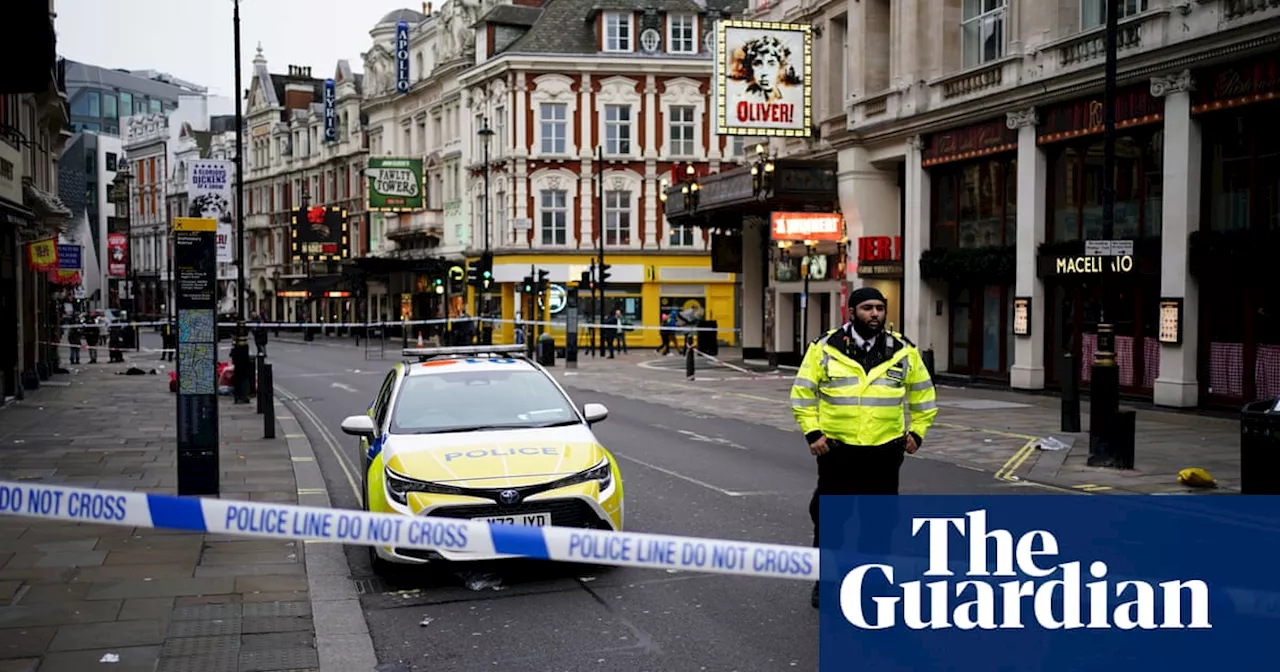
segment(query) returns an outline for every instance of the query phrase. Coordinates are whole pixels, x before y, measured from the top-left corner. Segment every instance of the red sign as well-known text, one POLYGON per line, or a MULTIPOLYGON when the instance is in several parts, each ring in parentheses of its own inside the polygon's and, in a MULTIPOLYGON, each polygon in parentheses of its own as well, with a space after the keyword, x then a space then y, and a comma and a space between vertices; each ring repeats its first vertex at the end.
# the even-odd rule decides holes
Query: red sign
POLYGON ((795 103, 777 103, 741 101, 736 104, 736 114, 739 125, 747 126, 754 123, 795 124, 795 103))
POLYGON ((108 276, 114 278, 123 278, 127 276, 128 250, 128 235, 123 233, 109 233, 107 238, 108 276))
POLYGON ((927 136, 923 152, 923 166, 931 166, 946 162, 970 159, 997 153, 1015 150, 1017 146, 1018 132, 1008 128, 1005 120, 1002 118, 927 136))
POLYGON ((858 263, 877 262, 893 262, 902 261, 902 240, 901 236, 890 237, 886 236, 859 237, 858 244, 858 263))
POLYGON ((838 213, 802 212, 772 212, 771 216, 772 224, 772 239, 778 240, 802 241, 806 240, 823 241, 840 241, 844 239, 844 229, 842 216, 838 213))

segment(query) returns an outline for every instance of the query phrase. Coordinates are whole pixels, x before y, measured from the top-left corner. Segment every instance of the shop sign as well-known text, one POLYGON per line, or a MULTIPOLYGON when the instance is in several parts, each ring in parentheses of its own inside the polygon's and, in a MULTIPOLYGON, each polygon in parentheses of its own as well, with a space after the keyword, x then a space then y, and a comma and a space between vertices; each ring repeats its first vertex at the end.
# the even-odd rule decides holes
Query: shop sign
POLYGON ((903 271, 902 240, 901 236, 867 236, 858 239, 857 254, 857 272, 860 277, 901 277, 903 271))
POLYGON ((771 216, 772 224, 772 239, 778 240, 803 241, 807 240, 822 241, 840 241, 844 239, 843 217, 838 213, 800 212, 772 212, 771 216))
POLYGON ((942 163, 975 158, 1001 152, 1015 150, 1017 146, 1018 134, 1016 130, 1008 128, 1007 121, 1003 118, 926 136, 922 156, 922 165, 926 167, 942 163))
POLYGON ((1077 255, 1079 256, 1066 256, 1051 258, 1053 275, 1069 275, 1098 274, 1103 273, 1105 269, 1113 273, 1129 273, 1134 271, 1136 265, 1134 255, 1128 255, 1109 257, 1077 255))
MULTIPOLYGON (((1042 116, 1042 121, 1037 129, 1038 143, 1042 144, 1103 132, 1105 119, 1103 97, 1100 93, 1094 97, 1073 101, 1049 108, 1042 116)), ((1151 96, 1149 84, 1120 89, 1116 94, 1114 113, 1117 129, 1159 122, 1163 119, 1163 99, 1151 96)))
POLYGON ((1193 93, 1194 99, 1193 112, 1199 113, 1208 110, 1237 106, 1242 104, 1274 99, 1280 95, 1280 57, 1273 53, 1259 58, 1230 64, 1197 74, 1197 85, 1193 93))

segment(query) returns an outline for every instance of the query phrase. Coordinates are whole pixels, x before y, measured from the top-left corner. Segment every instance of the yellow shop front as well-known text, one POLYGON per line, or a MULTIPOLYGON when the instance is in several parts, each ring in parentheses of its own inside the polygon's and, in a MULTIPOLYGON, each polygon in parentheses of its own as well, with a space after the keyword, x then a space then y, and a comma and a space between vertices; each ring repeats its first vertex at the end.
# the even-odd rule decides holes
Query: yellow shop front
MULTIPOLYGON (((627 347, 656 348, 662 343, 659 329, 663 316, 673 309, 717 323, 717 340, 724 346, 738 346, 736 307, 740 302, 735 274, 712 271, 710 256, 663 253, 621 253, 605 253, 610 275, 606 283, 604 307, 607 313, 620 309, 630 330, 626 334, 627 347)), ((516 325, 530 319, 551 323, 549 327, 535 327, 534 336, 548 329, 561 348, 565 343, 566 325, 571 312, 569 297, 571 290, 578 289, 577 318, 580 348, 590 343, 590 328, 599 322, 599 306, 593 301, 591 286, 580 286, 583 273, 592 270, 595 258, 589 251, 576 254, 494 254, 493 280, 487 304, 482 295, 478 304, 472 289, 467 305, 479 307, 480 314, 501 319, 493 334, 494 344, 514 344, 516 325), (546 293, 531 292, 536 303, 531 316, 531 295, 523 291, 525 277, 537 279, 539 271, 544 271, 548 286, 546 293)))

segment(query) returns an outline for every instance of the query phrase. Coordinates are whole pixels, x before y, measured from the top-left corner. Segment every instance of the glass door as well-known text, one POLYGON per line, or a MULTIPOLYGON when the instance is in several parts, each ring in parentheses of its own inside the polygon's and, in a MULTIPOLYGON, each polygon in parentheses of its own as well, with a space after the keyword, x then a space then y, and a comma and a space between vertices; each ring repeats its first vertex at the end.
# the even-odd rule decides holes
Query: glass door
POLYGON ((966 287, 954 292, 951 299, 950 322, 950 363, 949 370, 954 373, 968 374, 972 372, 970 347, 971 339, 971 293, 966 287))

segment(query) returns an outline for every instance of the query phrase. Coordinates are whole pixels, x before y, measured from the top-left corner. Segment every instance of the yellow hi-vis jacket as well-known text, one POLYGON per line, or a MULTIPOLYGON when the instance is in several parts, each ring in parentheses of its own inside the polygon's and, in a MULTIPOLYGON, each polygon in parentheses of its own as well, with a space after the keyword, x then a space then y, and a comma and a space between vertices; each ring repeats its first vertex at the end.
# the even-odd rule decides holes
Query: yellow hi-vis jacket
POLYGON ((852 446, 879 446, 904 437, 909 431, 923 441, 937 414, 936 395, 933 383, 916 347, 896 332, 886 332, 890 354, 886 361, 868 371, 827 341, 840 330, 836 328, 811 344, 807 350, 790 392, 792 411, 802 431, 808 436, 818 433, 852 446))

